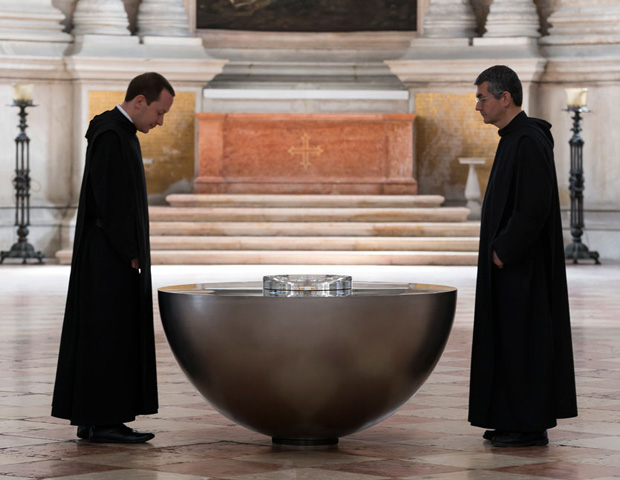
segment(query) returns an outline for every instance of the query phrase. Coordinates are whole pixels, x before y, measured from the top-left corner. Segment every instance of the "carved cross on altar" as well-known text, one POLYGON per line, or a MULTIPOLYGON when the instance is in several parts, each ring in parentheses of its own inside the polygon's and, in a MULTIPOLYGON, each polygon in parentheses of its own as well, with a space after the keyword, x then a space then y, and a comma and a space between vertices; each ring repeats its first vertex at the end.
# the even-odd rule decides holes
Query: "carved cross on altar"
POLYGON ((305 169, 311 166, 310 157, 312 155, 320 156, 324 152, 321 146, 311 147, 309 145, 309 136, 305 131, 301 138, 302 142, 302 147, 296 147, 292 146, 288 149, 289 155, 302 155, 302 159, 300 163, 305 169))

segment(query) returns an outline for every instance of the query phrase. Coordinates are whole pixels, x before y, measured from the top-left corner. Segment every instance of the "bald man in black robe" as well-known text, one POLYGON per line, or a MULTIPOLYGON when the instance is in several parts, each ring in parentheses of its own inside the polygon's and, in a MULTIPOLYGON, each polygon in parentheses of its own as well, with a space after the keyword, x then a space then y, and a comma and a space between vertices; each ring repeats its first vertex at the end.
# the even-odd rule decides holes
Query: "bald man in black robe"
POLYGON ((70 420, 77 427, 77 437, 97 443, 142 443, 153 438, 154 434, 139 432, 123 424, 134 420, 136 416, 156 413, 158 408, 150 267, 149 220, 144 170, 137 130, 145 133, 163 123, 163 118, 172 106, 174 91, 166 79, 157 73, 151 72, 139 76, 130 81, 123 104, 93 118, 87 132, 88 146, 79 202, 71 270, 52 407, 52 416, 70 420))
POLYGON ((557 426, 557 419, 577 416, 577 406, 566 276, 558 191, 553 152, 553 140, 548 122, 528 117, 522 110, 522 86, 515 72, 504 66, 494 66, 482 72, 477 79, 477 108, 485 122, 499 128, 500 139, 484 199, 482 210, 470 385, 469 420, 472 425, 489 429, 482 435, 496 447, 521 447, 548 445, 547 429, 557 426))

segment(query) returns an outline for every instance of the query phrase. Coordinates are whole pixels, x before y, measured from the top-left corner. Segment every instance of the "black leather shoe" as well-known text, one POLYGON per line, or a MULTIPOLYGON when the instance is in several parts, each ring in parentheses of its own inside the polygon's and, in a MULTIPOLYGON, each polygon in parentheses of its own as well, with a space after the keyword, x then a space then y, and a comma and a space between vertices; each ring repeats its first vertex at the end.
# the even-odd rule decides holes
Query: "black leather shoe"
POLYGON ((83 439, 88 439, 89 437, 90 430, 91 426, 78 426, 77 429, 77 437, 83 439))
POLYGON ((500 430, 486 430, 483 435, 483 438, 487 440, 492 441, 495 436, 503 434, 507 432, 500 430))
POLYGON ((494 436, 491 441, 494 447, 519 447, 540 446, 544 446, 549 443, 546 429, 538 432, 503 432, 494 436))
POLYGON ((97 443, 123 443, 127 444, 142 443, 153 439, 155 435, 151 433, 143 433, 130 428, 122 424, 117 425, 101 426, 95 426, 91 427, 88 439, 90 442, 97 443))

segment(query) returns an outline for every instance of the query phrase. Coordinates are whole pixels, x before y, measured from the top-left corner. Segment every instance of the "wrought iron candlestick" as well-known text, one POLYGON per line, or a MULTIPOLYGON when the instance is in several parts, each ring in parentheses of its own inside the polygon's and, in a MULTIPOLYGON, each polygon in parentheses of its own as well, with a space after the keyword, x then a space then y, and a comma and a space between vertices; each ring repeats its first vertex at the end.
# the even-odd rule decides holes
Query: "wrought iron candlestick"
POLYGON ((10 250, 1 252, 0 264, 7 258, 21 258, 23 264, 27 264, 27 259, 38 259, 38 263, 43 263, 44 255, 28 243, 28 237, 30 221, 30 183, 29 138, 26 133, 27 125, 26 120, 28 107, 34 106, 31 99, 15 99, 13 105, 19 108, 19 133, 15 140, 16 147, 15 174, 13 182, 16 202, 15 223, 17 227, 18 241, 12 246, 10 250))
POLYGON ((565 248, 565 259, 572 259, 575 264, 584 259, 590 260, 594 260, 596 264, 600 264, 598 252, 590 251, 586 245, 581 240, 584 230, 583 195, 585 188, 584 184, 583 165, 583 148, 584 142, 580 134, 581 130, 581 114, 589 111, 585 103, 585 92, 583 96, 584 101, 573 105, 570 104, 566 110, 573 113, 572 119, 573 123, 572 131, 573 135, 569 141, 570 149, 570 170, 569 185, 571 202, 570 219, 570 227, 572 238, 572 242, 565 248))

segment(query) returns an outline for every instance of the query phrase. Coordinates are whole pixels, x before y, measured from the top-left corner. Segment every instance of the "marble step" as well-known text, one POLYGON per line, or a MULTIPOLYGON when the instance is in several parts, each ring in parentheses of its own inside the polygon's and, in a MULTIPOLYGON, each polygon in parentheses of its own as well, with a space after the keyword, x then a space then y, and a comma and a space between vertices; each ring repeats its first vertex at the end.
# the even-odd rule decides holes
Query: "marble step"
MULTIPOLYGON (((471 251, 301 251, 279 251, 221 250, 217 251, 193 250, 153 250, 151 254, 152 265, 221 265, 225 264, 284 265, 435 265, 477 265, 477 252, 471 251)), ((71 264, 72 250, 60 250, 56 254, 59 263, 66 265, 71 264)))
POLYGON ((354 252, 332 251, 228 251, 205 251, 175 250, 165 251, 161 250, 152 252, 152 263, 159 265, 169 264, 196 265, 248 264, 259 265, 404 265, 477 265, 477 252, 464 252, 376 251, 358 251, 354 252))
POLYGON ((421 208, 295 208, 219 207, 172 207, 156 206, 149 208, 150 220, 154 222, 171 221, 249 222, 464 222, 469 214, 469 209, 461 207, 421 208))
POLYGON ((211 194, 172 194, 165 197, 166 201, 174 207, 277 207, 344 208, 438 208, 444 201, 444 197, 437 195, 291 195, 283 194, 275 195, 211 194))
POLYGON ((438 237, 479 237, 480 222, 421 222, 417 223, 405 222, 401 223, 389 222, 333 222, 204 222, 176 222, 151 222, 150 227, 151 236, 165 236, 169 235, 186 236, 359 236, 366 237, 370 236, 415 237, 425 236, 438 237))
POLYGON ((478 251, 478 238, 450 237, 416 237, 412 238, 404 237, 278 237, 260 236, 230 237, 208 236, 152 236, 151 241, 151 252, 165 250, 254 250, 261 251, 270 250, 289 251, 293 250, 310 251, 478 251))

